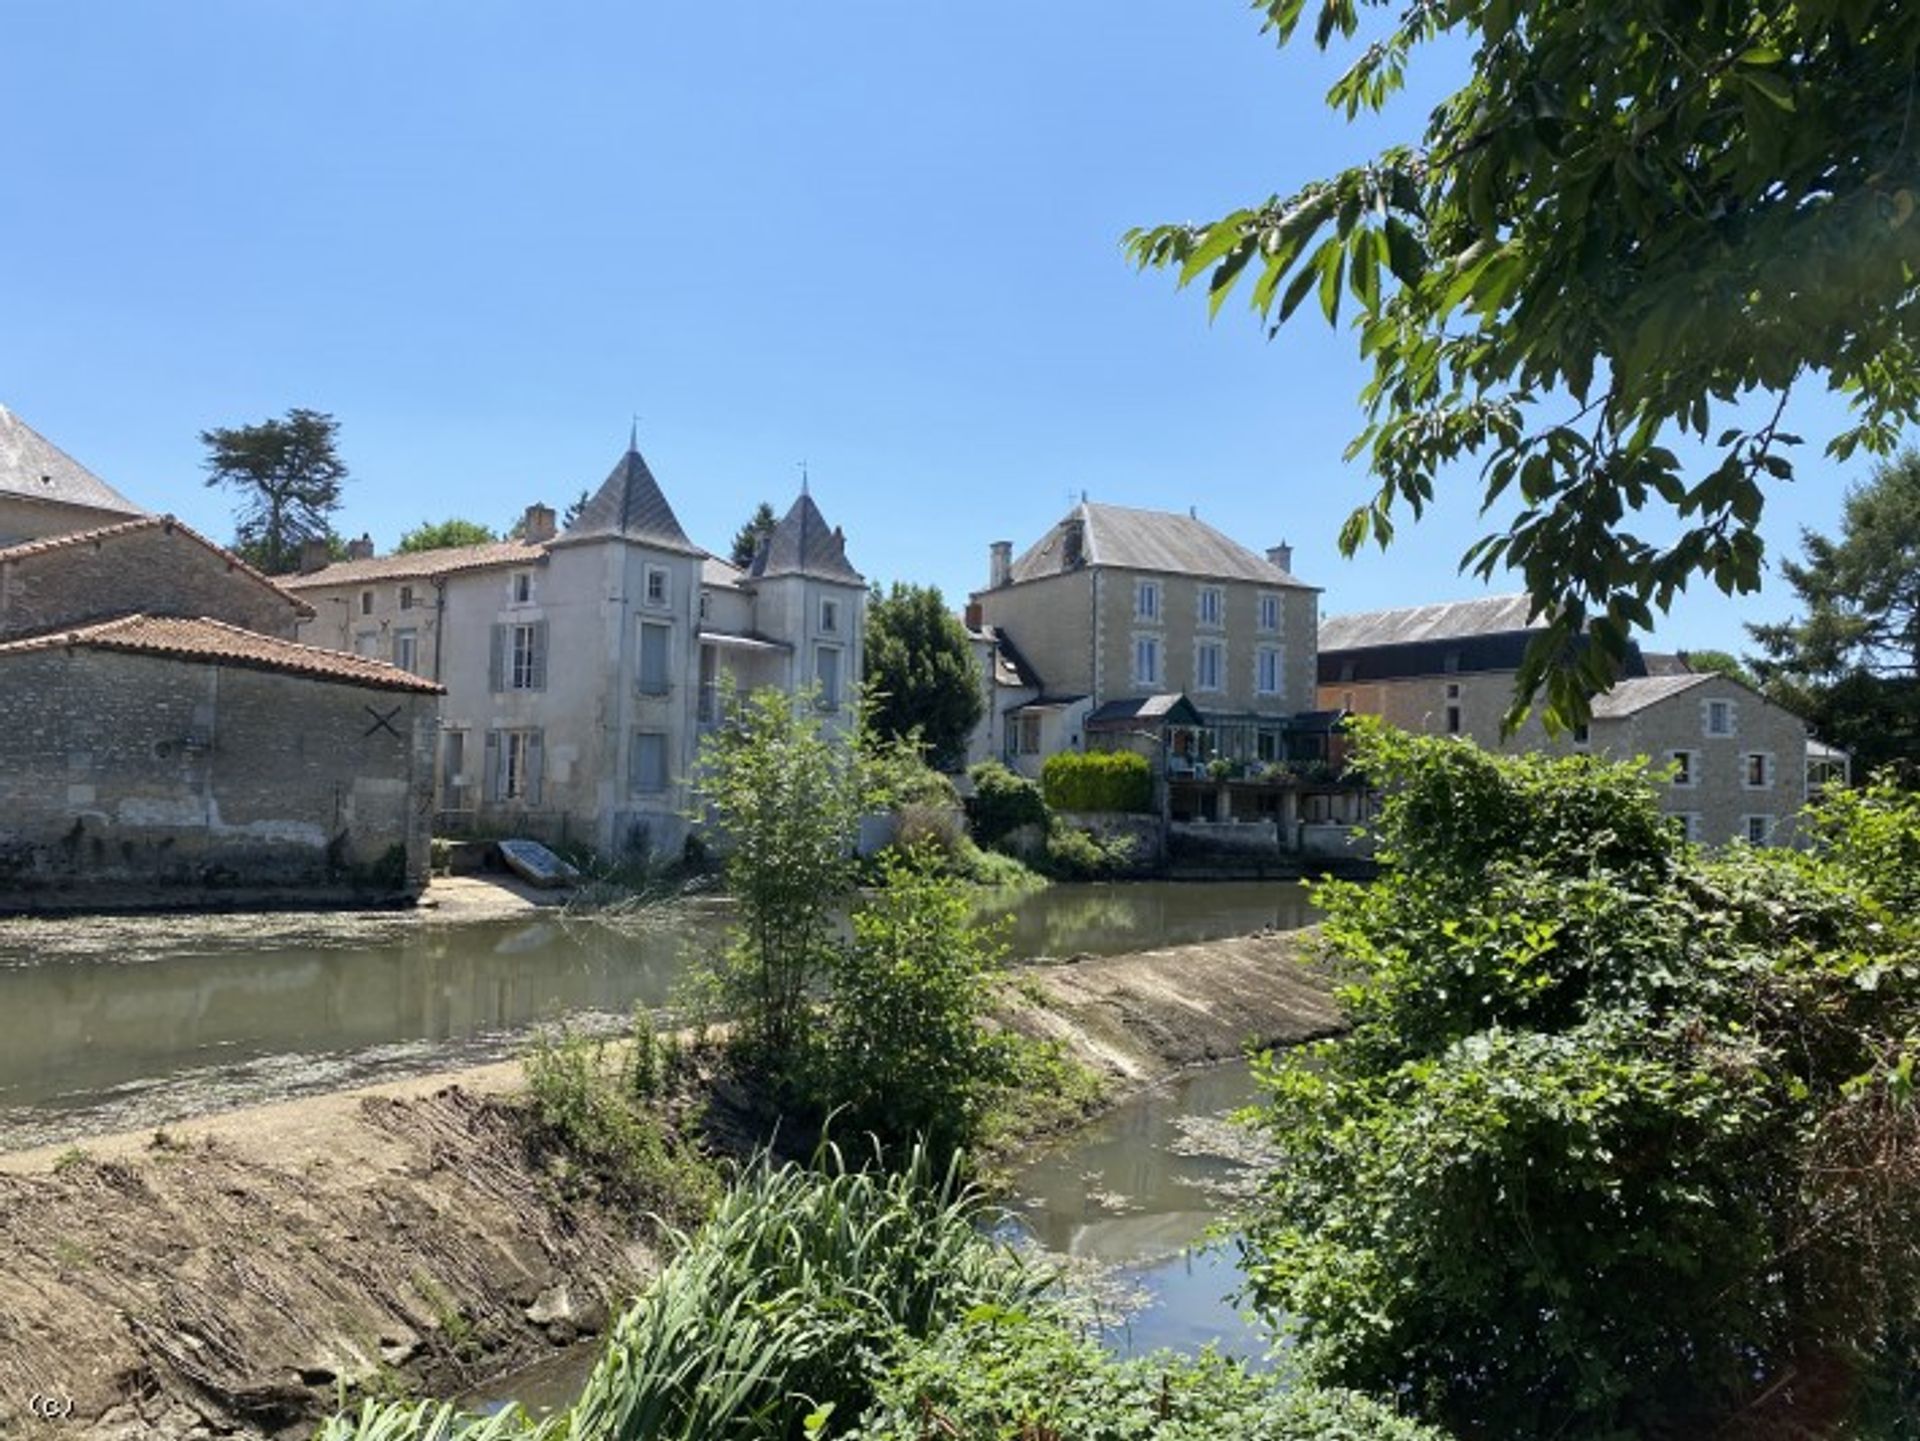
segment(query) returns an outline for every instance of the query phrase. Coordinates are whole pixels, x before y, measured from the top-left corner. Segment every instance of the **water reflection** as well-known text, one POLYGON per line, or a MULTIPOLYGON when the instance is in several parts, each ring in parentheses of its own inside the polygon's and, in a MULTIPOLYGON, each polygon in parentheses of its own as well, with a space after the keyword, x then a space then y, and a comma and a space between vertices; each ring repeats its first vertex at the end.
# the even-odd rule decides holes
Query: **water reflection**
MULTIPOLYGON (((666 1007, 693 958, 721 933, 725 905, 701 901, 657 908, 619 926, 566 917, 445 925, 389 914, 78 918, 0 921, 0 1150, 158 1123, 174 1117, 505 1057, 519 1048, 532 1026, 563 1015, 610 1028, 638 1007, 666 1007)), ((1301 888, 1287 883, 1151 884, 1059 887, 989 905, 1010 915, 1008 938, 1012 958, 1129 951, 1310 920, 1301 888)))
POLYGON ((1265 1356, 1267 1341, 1241 1314, 1232 1297, 1240 1283, 1237 1246, 1230 1240, 1211 1240, 1207 1233, 1251 1193, 1271 1159, 1255 1136, 1230 1123, 1229 1114, 1257 1097, 1247 1066, 1236 1064, 1191 1074, 1118 1108, 1018 1174, 1012 1231, 1084 1269, 1097 1290, 1131 1306, 1109 1335, 1117 1348, 1141 1352, 1168 1347, 1192 1352, 1212 1340, 1225 1352, 1255 1359, 1265 1356))

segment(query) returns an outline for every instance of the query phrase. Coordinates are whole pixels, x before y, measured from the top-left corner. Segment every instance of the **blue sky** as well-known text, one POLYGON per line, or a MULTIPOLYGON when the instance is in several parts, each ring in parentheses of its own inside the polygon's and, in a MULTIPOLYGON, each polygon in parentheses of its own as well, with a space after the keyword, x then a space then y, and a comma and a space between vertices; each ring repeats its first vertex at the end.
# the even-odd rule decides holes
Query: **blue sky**
MULTIPOLYGON (((1329 613, 1475 594, 1456 558, 1478 531, 1470 478, 1386 554, 1341 561, 1333 536, 1367 481, 1342 459, 1362 378, 1351 336, 1298 320, 1273 345, 1237 305, 1209 327, 1202 298, 1125 265, 1117 241, 1134 224, 1207 217, 1298 183, 1412 130, 1455 74, 1436 56, 1386 122, 1347 126, 1320 99, 1340 65, 1305 46, 1277 52, 1241 0, 977 0, 969 5, 825 0, 802 6, 276 0, 98 5, 12 0, 0 116, 11 213, 0 234, 7 298, 0 400, 136 500, 227 538, 232 499, 201 484, 198 431, 307 406, 335 413, 352 473, 339 526, 388 548, 408 525, 457 514, 503 526, 534 498, 561 505, 609 471, 638 412, 642 447, 690 534, 720 550, 758 499, 788 504, 804 458, 818 500, 870 577, 937 582, 954 602, 983 581, 991 539, 1026 544, 1078 497, 1198 513, 1256 549, 1286 538, 1329 613)), ((1792 598, 1780 582, 1735 602, 1702 585, 1680 602, 1659 643, 1741 648, 1740 620, 1784 615, 1792 598)), ((1793 552, 1800 525, 1832 528, 1847 480, 1811 446, 1800 457, 1801 480, 1769 502, 1769 553, 1793 552)), ((1839 408, 1820 397, 1789 413, 1810 440, 1829 434, 1839 408)))

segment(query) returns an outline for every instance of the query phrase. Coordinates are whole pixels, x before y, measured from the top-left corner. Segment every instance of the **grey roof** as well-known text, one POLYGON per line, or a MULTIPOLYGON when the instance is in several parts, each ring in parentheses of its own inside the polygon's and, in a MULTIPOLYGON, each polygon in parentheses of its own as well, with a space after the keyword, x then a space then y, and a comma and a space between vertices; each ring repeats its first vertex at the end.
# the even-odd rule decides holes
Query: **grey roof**
POLYGON ((1003 629, 989 624, 966 627, 970 640, 988 647, 993 683, 1001 688, 1043 690, 1043 681, 1003 629))
POLYGON ((1318 641, 1321 656, 1329 652, 1521 632, 1542 628, 1546 620, 1530 620, 1531 601, 1527 595, 1516 594, 1327 617, 1320 622, 1318 641))
POLYGON ((1088 729, 1116 728, 1127 723, 1158 720, 1170 723, 1201 724, 1201 714, 1184 693, 1159 693, 1147 696, 1106 701, 1088 716, 1085 723, 1088 729))
POLYGON ((701 582, 703 586, 715 588, 739 588, 745 577, 745 572, 728 561, 709 554, 702 561, 701 582))
POLYGON ((1279 587, 1312 589, 1283 569, 1194 516, 1082 502, 1013 563, 1009 578, 1015 583, 1038 579, 1091 565, 1217 579, 1249 581, 1279 587), (1079 560, 1073 558, 1069 532, 1078 527, 1081 539, 1079 560))
POLYGON ((838 530, 830 528, 804 486, 801 494, 757 551, 747 574, 753 579, 790 574, 797 574, 863 586, 864 578, 852 567, 845 554, 844 539, 838 530))
POLYGON ((0 493, 83 507, 135 517, 148 513, 127 499, 0 404, 0 493))
POLYGON ((1685 653, 1663 653, 1642 651, 1642 656, 1648 676, 1676 676, 1694 673, 1685 653))
POLYGON ((1713 673, 1688 673, 1684 674, 1655 675, 1618 681, 1606 692, 1593 698, 1591 712, 1595 720, 1621 719, 1637 713, 1657 703, 1715 679, 1713 673))
POLYGON ((562 545, 587 540, 621 537, 663 549, 705 556, 706 552, 690 542, 636 445, 632 443, 574 522, 552 543, 562 545))

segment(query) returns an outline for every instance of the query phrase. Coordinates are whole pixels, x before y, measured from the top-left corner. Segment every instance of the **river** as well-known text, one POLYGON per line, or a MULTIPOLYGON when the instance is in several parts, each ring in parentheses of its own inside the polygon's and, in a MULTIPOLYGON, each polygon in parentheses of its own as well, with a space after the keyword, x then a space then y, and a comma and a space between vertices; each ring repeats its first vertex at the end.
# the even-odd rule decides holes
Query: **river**
MULTIPOLYGON (((523 1048, 533 1027, 558 1019, 611 1027, 639 1008, 667 1008, 690 963, 724 928, 726 904, 710 899, 663 904, 609 920, 559 911, 530 920, 446 924, 413 912, 15 919, 0 922, 0 1151, 159 1124, 178 1117, 502 1059, 523 1048)), ((1126 952, 1305 924, 1313 918, 1302 887, 1288 882, 1064 884, 982 904, 988 916, 1002 916, 1010 959, 1126 952)))

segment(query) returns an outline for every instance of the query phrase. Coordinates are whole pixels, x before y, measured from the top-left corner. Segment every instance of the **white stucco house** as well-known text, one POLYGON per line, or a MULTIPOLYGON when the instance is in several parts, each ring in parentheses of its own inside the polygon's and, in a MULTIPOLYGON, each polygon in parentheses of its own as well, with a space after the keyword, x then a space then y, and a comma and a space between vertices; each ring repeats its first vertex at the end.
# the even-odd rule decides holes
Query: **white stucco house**
POLYGON ((523 834, 588 844, 603 854, 676 853, 685 844, 700 735, 720 720, 719 700, 729 680, 740 689, 813 690, 822 709, 838 714, 856 693, 862 675, 866 586, 847 558, 842 532, 830 527, 805 489, 744 571, 690 541, 636 444, 631 444, 573 524, 556 533, 549 508, 530 507, 520 540, 383 557, 369 555, 319 567, 286 583, 318 612, 301 639, 399 663, 446 687, 436 795, 439 828, 446 833, 523 834))

